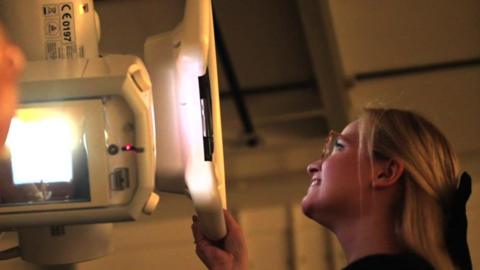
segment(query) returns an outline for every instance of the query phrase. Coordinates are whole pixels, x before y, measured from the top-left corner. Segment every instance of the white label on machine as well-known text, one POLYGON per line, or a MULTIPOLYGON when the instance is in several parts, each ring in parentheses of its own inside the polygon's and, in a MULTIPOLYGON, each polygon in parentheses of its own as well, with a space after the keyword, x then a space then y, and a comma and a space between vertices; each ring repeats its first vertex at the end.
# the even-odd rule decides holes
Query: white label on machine
POLYGON ((78 46, 76 42, 75 16, 73 3, 69 2, 57 4, 49 4, 43 5, 42 10, 44 21, 45 50, 46 52, 45 56, 46 60, 65 59, 80 58, 84 58, 84 46, 78 46))

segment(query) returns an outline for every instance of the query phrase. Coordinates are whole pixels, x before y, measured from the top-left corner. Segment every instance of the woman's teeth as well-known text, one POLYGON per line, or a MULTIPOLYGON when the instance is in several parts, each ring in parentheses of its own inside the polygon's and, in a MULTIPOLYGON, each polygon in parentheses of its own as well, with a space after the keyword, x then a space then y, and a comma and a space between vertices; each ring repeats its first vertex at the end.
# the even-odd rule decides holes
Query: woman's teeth
POLYGON ((321 179, 317 178, 314 179, 313 178, 310 186, 320 185, 319 184, 321 183, 321 179))

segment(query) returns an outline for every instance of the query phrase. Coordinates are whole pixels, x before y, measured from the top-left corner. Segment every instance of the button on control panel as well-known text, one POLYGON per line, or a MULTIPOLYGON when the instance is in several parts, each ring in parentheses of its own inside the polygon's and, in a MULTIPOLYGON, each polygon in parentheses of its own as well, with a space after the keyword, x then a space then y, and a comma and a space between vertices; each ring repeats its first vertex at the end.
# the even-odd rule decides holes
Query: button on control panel
POLYGON ((128 189, 130 185, 129 176, 129 172, 128 168, 116 168, 113 173, 110 174, 110 186, 112 190, 117 191, 128 189))

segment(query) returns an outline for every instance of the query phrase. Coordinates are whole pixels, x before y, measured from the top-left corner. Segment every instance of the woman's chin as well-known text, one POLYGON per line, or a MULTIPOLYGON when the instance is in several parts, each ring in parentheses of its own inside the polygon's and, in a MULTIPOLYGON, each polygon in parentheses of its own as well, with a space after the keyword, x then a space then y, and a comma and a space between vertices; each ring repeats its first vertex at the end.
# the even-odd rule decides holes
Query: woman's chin
POLYGON ((304 215, 310 218, 313 218, 314 208, 314 207, 307 194, 302 200, 301 205, 302 211, 304 215))
POLYGON ((329 212, 324 202, 321 202, 318 197, 312 197, 308 194, 302 199, 301 206, 303 214, 309 218, 314 220, 318 223, 322 224, 322 219, 325 217, 330 215, 326 214, 329 212))

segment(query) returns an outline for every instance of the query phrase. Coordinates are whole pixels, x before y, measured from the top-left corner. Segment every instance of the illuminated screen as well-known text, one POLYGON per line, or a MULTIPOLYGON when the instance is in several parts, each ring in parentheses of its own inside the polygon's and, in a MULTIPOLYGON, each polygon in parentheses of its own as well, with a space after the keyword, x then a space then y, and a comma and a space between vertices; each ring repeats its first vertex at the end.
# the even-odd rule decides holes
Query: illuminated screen
POLYGON ((72 130, 71 125, 67 119, 59 116, 33 121, 25 120, 20 117, 14 118, 11 125, 11 130, 7 141, 7 145, 11 153, 13 176, 14 184, 25 184, 39 182, 49 183, 54 182, 69 182, 73 179, 72 158, 72 154, 74 146, 72 130))
POLYGON ((3 204, 8 203, 20 204, 25 203, 44 203, 76 201, 90 201, 90 194, 86 142, 83 125, 86 119, 79 106, 70 108, 63 106, 23 108, 17 110, 16 115, 12 120, 6 143, 11 159, 2 161, 0 165, 0 171, 8 171, 7 176, 3 174, 0 193, 3 204))

